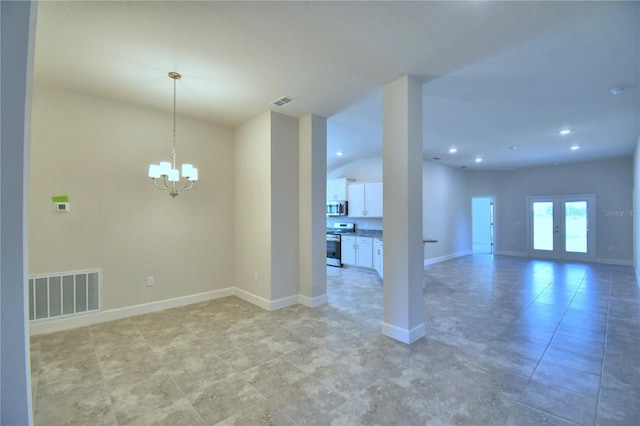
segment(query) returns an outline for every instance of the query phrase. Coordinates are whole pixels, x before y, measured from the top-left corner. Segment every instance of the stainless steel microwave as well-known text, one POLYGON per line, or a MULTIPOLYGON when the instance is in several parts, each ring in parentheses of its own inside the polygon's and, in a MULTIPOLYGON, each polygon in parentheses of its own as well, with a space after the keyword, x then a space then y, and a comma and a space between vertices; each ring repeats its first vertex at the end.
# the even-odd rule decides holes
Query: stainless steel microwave
POLYGON ((347 207, 347 201, 341 200, 335 201, 327 201, 326 208, 326 216, 345 216, 348 214, 347 207))

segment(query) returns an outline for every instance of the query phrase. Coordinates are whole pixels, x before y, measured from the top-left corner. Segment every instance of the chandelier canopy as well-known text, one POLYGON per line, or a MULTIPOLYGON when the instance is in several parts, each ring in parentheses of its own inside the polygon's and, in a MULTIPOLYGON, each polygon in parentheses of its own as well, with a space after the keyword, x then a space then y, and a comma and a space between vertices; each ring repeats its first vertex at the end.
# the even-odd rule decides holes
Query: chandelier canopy
POLYGON ((156 188, 169 191, 170 195, 175 198, 179 191, 187 191, 193 188, 194 182, 198 180, 198 169, 191 164, 182 164, 181 170, 181 174, 184 179, 184 183, 181 182, 180 173, 176 166, 176 81, 182 77, 178 72, 169 72, 168 75, 173 81, 173 134, 172 157, 172 162, 165 161, 158 164, 150 164, 148 175, 152 180, 156 188))

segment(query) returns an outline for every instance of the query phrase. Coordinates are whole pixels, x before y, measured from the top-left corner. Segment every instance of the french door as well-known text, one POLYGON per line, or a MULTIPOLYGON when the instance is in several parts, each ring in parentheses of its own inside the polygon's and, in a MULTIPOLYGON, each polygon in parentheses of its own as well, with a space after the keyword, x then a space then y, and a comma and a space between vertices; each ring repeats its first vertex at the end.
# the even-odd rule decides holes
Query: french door
POLYGON ((571 195, 568 196, 528 197, 529 231, 529 250, 531 256, 559 259, 591 261, 595 259, 595 195, 571 195))

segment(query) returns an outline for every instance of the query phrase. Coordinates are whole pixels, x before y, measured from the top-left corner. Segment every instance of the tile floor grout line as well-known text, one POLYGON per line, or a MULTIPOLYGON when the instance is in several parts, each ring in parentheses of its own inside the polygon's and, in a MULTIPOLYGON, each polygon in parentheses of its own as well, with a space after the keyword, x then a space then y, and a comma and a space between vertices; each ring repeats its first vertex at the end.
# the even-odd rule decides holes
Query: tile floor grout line
MULTIPOLYGON (((565 317, 567 312, 570 308, 574 300, 577 293, 584 282, 586 276, 586 272, 580 283, 577 287, 573 294, 572 298, 567 307, 564 311, 557 325, 554 330, 551 338, 539 360, 527 386, 533 381, 533 376, 538 367, 547 351, 549 346, 553 340, 562 322, 565 317)), ((545 385, 578 395, 583 396, 583 395, 557 386, 552 384, 545 384, 545 385)), ((567 421, 572 421, 568 419, 561 416, 558 416, 540 409, 537 409, 551 415, 553 415, 567 421)), ((594 418, 594 424, 597 419, 597 408, 596 411, 596 415, 594 418)), ((548 361, 544 361, 557 365, 561 365, 548 361)), ((524 403, 532 408, 537 408, 531 406, 528 404, 524 403)))
POLYGON ((609 329, 609 324, 611 304, 611 295, 613 284, 613 277, 611 273, 608 280, 609 284, 608 298, 607 305, 606 322, 603 353, 597 397, 596 412, 594 424, 597 424, 600 410, 601 399, 601 391, 602 381, 604 377, 606 357, 607 357, 607 345, 609 329))
POLYGON ((117 418, 116 411, 110 391, 105 378, 103 369, 97 352, 93 332, 89 326, 88 330, 91 340, 92 347, 94 356, 95 356, 96 362, 100 371, 101 379, 104 391, 109 401, 109 403, 115 424, 116 425, 120 424, 117 418))

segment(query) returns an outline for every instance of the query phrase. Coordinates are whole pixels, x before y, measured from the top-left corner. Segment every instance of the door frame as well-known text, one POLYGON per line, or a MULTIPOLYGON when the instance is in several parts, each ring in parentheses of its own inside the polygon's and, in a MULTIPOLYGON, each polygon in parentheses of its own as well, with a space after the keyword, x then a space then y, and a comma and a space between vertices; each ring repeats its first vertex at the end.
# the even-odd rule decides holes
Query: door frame
POLYGON ((596 194, 568 194, 566 195, 527 196, 527 244, 529 256, 562 260, 593 261, 596 259, 596 247, 597 243, 596 236, 596 194), (554 250, 550 251, 538 250, 534 250, 533 245, 533 228, 532 205, 536 201, 546 202, 550 201, 561 208, 559 212, 554 211, 554 227, 558 226, 555 220, 562 219, 563 223, 559 225, 563 231, 560 233, 565 239, 558 238, 560 245, 554 237, 554 250), (582 253, 566 252, 565 248, 566 230, 564 225, 565 209, 565 202, 570 202, 573 201, 587 201, 587 253, 582 253))

